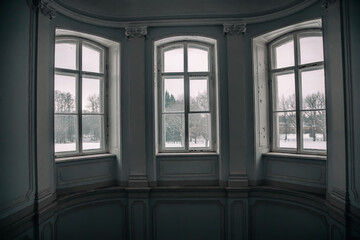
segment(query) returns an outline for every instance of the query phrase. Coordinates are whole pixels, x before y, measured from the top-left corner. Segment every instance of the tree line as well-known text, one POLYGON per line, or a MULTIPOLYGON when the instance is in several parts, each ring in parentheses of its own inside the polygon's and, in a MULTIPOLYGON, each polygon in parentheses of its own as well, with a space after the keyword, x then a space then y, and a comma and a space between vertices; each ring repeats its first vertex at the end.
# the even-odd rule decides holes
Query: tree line
MULTIPOLYGON (((311 137, 313 141, 317 140, 316 134, 322 134, 322 141, 326 141, 326 120, 325 111, 313 110, 314 109, 325 109, 325 94, 319 92, 306 96, 303 102, 304 107, 305 111, 302 111, 302 120, 303 124, 302 129, 303 133, 307 134, 311 137)), ((296 133, 296 112, 284 112, 279 118, 279 134, 284 134, 284 141, 288 140, 288 134, 292 134, 296 133)), ((279 102, 279 109, 282 110, 295 109, 295 96, 294 94, 286 98, 282 96, 279 102)))
MULTIPOLYGON (((70 143, 75 142, 76 138, 77 130, 76 132, 77 127, 76 116, 72 115, 60 115, 62 113, 76 113, 76 103, 75 98, 70 92, 55 90, 54 97, 54 108, 55 112, 60 114, 55 116, 54 129, 55 139, 55 143, 70 143)), ((101 119, 97 116, 87 115, 83 115, 82 124, 82 130, 83 138, 84 142, 89 142, 98 141, 101 136, 101 119)), ((83 112, 90 113, 100 113, 101 102, 99 94, 94 94, 87 97, 88 103, 83 112)))

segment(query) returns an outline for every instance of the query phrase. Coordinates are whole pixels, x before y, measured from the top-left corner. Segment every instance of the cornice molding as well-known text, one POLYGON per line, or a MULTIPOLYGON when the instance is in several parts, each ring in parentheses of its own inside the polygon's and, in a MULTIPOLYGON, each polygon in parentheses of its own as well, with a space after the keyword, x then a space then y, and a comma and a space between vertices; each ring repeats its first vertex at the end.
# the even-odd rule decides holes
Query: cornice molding
POLYGON ((144 38, 147 36, 147 26, 140 26, 138 27, 125 27, 125 35, 127 39, 144 38))
POLYGON ((244 24, 223 24, 223 30, 224 34, 229 35, 242 35, 246 34, 247 29, 246 27, 246 23, 242 23, 244 24))
POLYGON ((35 9, 39 9, 41 13, 47 17, 51 20, 55 18, 56 17, 56 13, 55 9, 49 6, 48 2, 47 2, 43 0, 33 0, 33 8, 35 9))
POLYGON ((336 2, 338 0, 322 0, 321 2, 321 6, 326 9, 332 4, 336 2))
POLYGON ((230 17, 222 16, 210 16, 202 18, 203 17, 194 18, 194 16, 190 16, 185 19, 176 17, 176 16, 163 19, 153 19, 135 18, 117 18, 113 19, 105 18, 102 16, 95 16, 91 14, 83 13, 59 4, 57 0, 45 0, 48 1, 50 6, 60 13, 78 21, 98 26, 101 26, 117 28, 125 28, 132 24, 138 26, 157 27, 180 26, 190 26, 199 25, 203 26, 207 25, 223 25, 224 22, 229 22, 239 24, 246 22, 248 24, 259 23, 281 18, 291 15, 309 7, 319 1, 317 0, 305 0, 297 4, 285 9, 263 15, 246 16, 234 16, 230 17))

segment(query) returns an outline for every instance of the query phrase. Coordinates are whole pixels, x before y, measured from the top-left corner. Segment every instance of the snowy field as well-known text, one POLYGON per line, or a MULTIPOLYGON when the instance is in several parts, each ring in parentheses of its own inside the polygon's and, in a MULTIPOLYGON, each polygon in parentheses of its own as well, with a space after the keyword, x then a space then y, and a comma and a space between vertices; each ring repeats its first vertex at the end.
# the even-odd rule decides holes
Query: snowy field
MULTIPOLYGON (((204 147, 202 148, 206 147, 206 145, 205 140, 198 140, 196 144, 194 141, 189 142, 189 147, 192 148, 197 148, 204 147)), ((166 142, 165 145, 165 147, 170 148, 180 148, 184 145, 180 142, 166 142)))
MULTIPOLYGON (((304 134, 303 137, 303 145, 304 149, 311 149, 326 150, 326 141, 322 141, 323 137, 323 135, 321 134, 316 134, 316 141, 313 141, 313 138, 310 137, 309 134, 304 134)), ((280 147, 285 148, 296 148, 296 135, 294 134, 289 134, 287 135, 287 139, 285 142, 285 136, 286 135, 282 134, 280 136, 280 147)))
MULTIPOLYGON (((63 152, 72 151, 76 151, 76 143, 55 143, 55 152, 63 152)), ((84 143, 83 144, 83 150, 100 149, 100 142, 86 142, 84 143)))

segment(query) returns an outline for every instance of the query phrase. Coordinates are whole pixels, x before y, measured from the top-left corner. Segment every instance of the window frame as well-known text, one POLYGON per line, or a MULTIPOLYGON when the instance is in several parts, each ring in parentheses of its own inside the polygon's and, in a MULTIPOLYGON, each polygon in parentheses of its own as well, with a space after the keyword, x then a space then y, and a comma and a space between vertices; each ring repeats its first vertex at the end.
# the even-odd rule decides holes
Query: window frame
POLYGON ((156 144, 157 154, 173 154, 214 153, 218 152, 217 126, 218 122, 217 113, 217 76, 216 43, 214 43, 200 40, 195 37, 184 36, 186 37, 179 37, 172 41, 167 41, 154 47, 155 55, 155 88, 156 120, 155 122, 156 126, 156 144), (184 148, 165 148, 165 143, 163 133, 163 116, 168 113, 163 112, 163 105, 164 77, 172 77, 183 76, 184 82, 184 110, 180 113, 184 115, 184 148), (210 147, 192 147, 190 150, 189 141, 189 136, 190 132, 189 127, 189 115, 193 113, 201 113, 210 114, 211 127, 209 127, 211 136, 209 140, 210 147), (206 111, 198 111, 190 110, 190 79, 193 77, 204 77, 208 79, 207 83, 208 89, 209 109, 206 111), (188 72, 188 52, 187 50, 189 46, 208 51, 208 71, 194 72, 188 72), (179 47, 180 45, 183 49, 183 72, 164 72, 164 54, 165 50, 179 47))
MULTIPOLYGON (((108 77, 107 72, 108 68, 107 51, 106 47, 92 40, 82 37, 67 35, 55 36, 54 53, 54 58, 55 56, 55 47, 57 43, 76 43, 76 69, 71 69, 55 67, 55 58, 54 59, 54 83, 55 81, 55 75, 68 75, 75 76, 76 80, 75 88, 76 94, 76 104, 77 110, 73 113, 56 113, 54 108, 54 150, 55 158, 63 157, 82 156, 107 153, 108 151, 108 77), (69 151, 55 152, 55 115, 72 115, 77 116, 76 132, 77 136, 76 143, 76 151, 69 151), (99 79, 100 83, 100 96, 103 108, 100 113, 87 113, 82 111, 82 78, 90 78, 99 79), (84 150, 82 144, 83 144, 82 127, 82 120, 83 116, 101 116, 102 120, 101 131, 100 148, 96 149, 84 150), (82 47, 84 45, 92 49, 100 50, 100 68, 99 72, 84 71, 82 68, 82 47)), ((54 93, 55 91, 55 85, 54 87, 54 93)))
MULTIPOLYGON (((307 111, 316 111, 320 110, 325 112, 325 117, 327 112, 326 101, 326 88, 325 65, 325 58, 323 54, 323 61, 319 61, 301 64, 300 42, 300 38, 304 36, 322 36, 322 42, 324 42, 323 34, 321 28, 309 28, 289 32, 277 37, 271 41, 267 43, 268 69, 269 99, 270 147, 270 152, 288 153, 322 155, 327 156, 327 146, 325 150, 313 149, 304 149, 303 144, 302 112, 307 111), (274 77, 277 75, 281 75, 292 72, 294 74, 295 94, 295 103, 296 107, 295 110, 291 110, 291 112, 295 112, 296 116, 296 148, 286 148, 276 147, 276 134, 274 124, 274 112, 285 112, 287 111, 274 110, 274 77), (301 109, 302 104, 301 94, 301 73, 307 71, 316 70, 319 69, 323 69, 324 71, 325 109, 313 109, 309 110, 305 109, 301 109), (294 65, 280 68, 274 68, 275 58, 274 49, 278 46, 289 41, 290 38, 294 41, 294 65)), ((326 126, 326 133, 327 131, 327 123, 326 126)), ((324 49, 322 49, 323 53, 324 55, 324 49)), ((325 144, 327 145, 327 139, 325 144)))

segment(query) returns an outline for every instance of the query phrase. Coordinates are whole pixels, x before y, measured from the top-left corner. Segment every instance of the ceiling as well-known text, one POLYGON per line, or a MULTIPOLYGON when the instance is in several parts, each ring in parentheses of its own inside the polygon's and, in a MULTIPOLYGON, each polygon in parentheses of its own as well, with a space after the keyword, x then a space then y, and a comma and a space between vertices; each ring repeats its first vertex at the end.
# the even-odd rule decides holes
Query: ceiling
POLYGON ((63 12, 68 15, 73 14, 93 19, 100 19, 106 21, 120 22, 123 21, 146 21, 163 20, 186 19, 231 19, 251 19, 262 18, 265 16, 271 16, 274 18, 278 16, 282 17, 285 13, 290 14, 314 4, 317 0, 100 0, 48 0, 57 11, 63 12))

